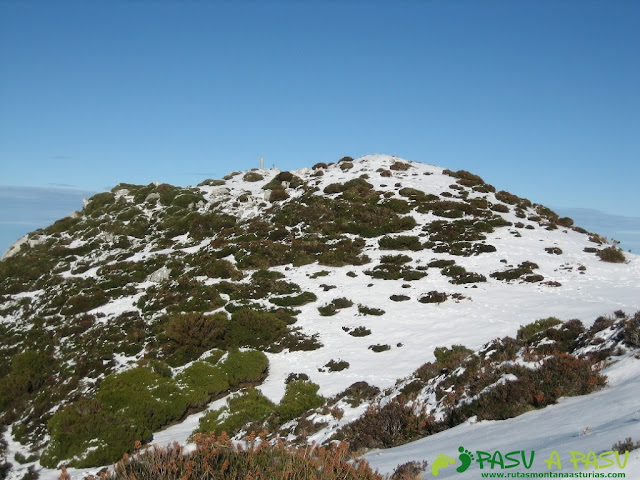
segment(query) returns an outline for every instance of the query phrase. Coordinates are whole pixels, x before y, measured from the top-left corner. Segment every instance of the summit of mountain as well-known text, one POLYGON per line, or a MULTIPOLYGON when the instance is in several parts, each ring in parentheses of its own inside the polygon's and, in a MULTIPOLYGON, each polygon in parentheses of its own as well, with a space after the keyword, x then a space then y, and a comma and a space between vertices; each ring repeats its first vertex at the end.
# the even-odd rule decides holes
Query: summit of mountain
POLYGON ((8 250, 0 264, 0 407, 8 457, 32 458, 23 464, 53 468, 62 463, 81 468, 110 464, 132 447, 134 441, 184 440, 196 429, 216 429, 229 418, 237 418, 237 433, 261 422, 275 431, 302 425, 303 413, 330 405, 329 399, 365 382, 373 396, 346 413, 354 421, 371 405, 384 405, 399 379, 410 379, 424 363, 437 361, 437 352, 480 352, 492 339, 515 337, 523 326, 553 318, 543 332, 567 323, 577 345, 564 345, 562 355, 571 355, 597 318, 618 318, 610 333, 623 330, 640 306, 640 257, 624 252, 545 207, 488 184, 475 174, 377 154, 291 171, 256 169, 207 180, 194 187, 122 184, 89 198, 82 210, 32 233, 8 250), (230 403, 236 397, 259 405, 264 416, 257 419, 230 403), (572 319, 581 319, 585 330, 571 330, 572 319))

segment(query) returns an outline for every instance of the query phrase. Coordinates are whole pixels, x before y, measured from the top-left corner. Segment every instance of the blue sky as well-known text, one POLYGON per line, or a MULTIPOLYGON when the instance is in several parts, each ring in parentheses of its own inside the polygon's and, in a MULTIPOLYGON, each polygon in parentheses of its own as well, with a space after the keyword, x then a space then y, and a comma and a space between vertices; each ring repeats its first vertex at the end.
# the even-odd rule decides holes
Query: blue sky
POLYGON ((640 2, 632 1, 291 1, 57 1, 0 1, 0 185, 0 227, 8 233, 6 212, 17 198, 4 197, 19 187, 56 188, 77 196, 77 191, 101 191, 121 182, 146 184, 155 180, 184 186, 257 165, 261 154, 268 164, 288 170, 367 153, 387 153, 448 168, 470 170, 498 187, 552 207, 594 209, 613 215, 640 217, 637 189, 640 178, 640 2))

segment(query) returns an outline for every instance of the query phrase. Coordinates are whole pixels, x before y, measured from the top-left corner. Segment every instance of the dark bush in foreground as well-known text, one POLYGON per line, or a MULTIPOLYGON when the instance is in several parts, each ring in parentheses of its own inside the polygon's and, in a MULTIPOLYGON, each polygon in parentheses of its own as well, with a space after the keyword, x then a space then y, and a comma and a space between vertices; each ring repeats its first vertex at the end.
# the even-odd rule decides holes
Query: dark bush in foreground
POLYGON ((339 431, 337 436, 341 439, 348 441, 352 449, 356 451, 366 448, 387 448, 403 444, 416 439, 435 433, 442 428, 438 426, 433 416, 429 414, 424 410, 416 413, 413 407, 403 404, 401 399, 395 398, 384 406, 375 405, 368 408, 365 414, 339 431))
POLYGON ((183 480, 233 480, 240 479, 267 480, 277 479, 286 480, 334 480, 338 478, 345 480, 383 480, 382 476, 373 472, 364 460, 351 461, 348 446, 344 443, 325 448, 293 448, 280 442, 273 446, 267 442, 250 438, 244 447, 239 446, 224 435, 218 437, 201 435, 195 438, 196 448, 192 453, 183 452, 183 447, 176 445, 164 448, 154 447, 133 458, 126 458, 117 464, 113 472, 107 478, 111 480, 174 480, 179 478, 183 480))

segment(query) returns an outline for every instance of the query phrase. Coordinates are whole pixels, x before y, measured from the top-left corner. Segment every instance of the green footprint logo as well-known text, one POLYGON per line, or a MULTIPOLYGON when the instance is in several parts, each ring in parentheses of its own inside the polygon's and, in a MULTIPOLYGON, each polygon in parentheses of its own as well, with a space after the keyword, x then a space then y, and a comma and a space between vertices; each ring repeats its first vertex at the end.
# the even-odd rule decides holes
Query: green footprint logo
POLYGON ((474 458, 472 453, 468 450, 467 450, 461 445, 458 450, 459 450, 460 454, 458 458, 461 462, 461 465, 455 470, 460 473, 461 473, 467 470, 471 464, 474 458))
POLYGON ((455 463, 455 459, 445 454, 438 454, 432 465, 431 472, 433 476, 439 476, 439 470, 447 467, 455 463))

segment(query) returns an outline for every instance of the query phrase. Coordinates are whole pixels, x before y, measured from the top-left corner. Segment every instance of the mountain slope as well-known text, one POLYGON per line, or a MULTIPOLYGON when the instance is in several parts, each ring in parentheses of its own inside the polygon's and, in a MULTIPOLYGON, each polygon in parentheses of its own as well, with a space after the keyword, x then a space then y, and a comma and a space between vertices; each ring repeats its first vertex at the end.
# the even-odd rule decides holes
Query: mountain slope
POLYGON ((3 420, 27 458, 30 448, 50 467, 62 461, 90 464, 89 452, 104 450, 106 438, 89 436, 77 449, 54 453, 51 440, 62 441, 50 420, 61 422, 64 414, 98 398, 98 410, 105 418, 133 418, 143 440, 162 438, 158 430, 211 403, 223 407, 227 393, 254 384, 275 405, 287 396, 286 378, 292 373, 305 375, 328 398, 363 380, 383 390, 433 358, 434 348, 462 344, 475 350, 491 339, 515 334, 519 327, 542 318, 581 319, 588 325, 599 316, 622 310, 631 313, 640 308, 640 259, 632 254, 620 259, 620 252, 546 208, 485 184, 479 176, 381 155, 372 155, 294 172, 268 170, 239 172, 186 189, 162 185, 121 185, 88 201, 83 211, 33 234, 0 263, 2 359, 0 363, 3 420), (164 420, 149 423, 141 412, 122 414, 108 385, 127 383, 125 373, 167 391, 173 405, 164 420), (230 369, 238 347, 265 351, 269 374, 260 368, 248 373, 230 369), (195 395, 191 380, 212 386, 195 395))

